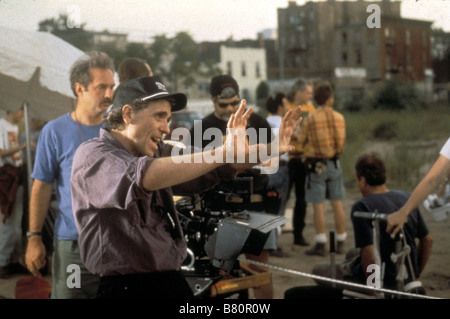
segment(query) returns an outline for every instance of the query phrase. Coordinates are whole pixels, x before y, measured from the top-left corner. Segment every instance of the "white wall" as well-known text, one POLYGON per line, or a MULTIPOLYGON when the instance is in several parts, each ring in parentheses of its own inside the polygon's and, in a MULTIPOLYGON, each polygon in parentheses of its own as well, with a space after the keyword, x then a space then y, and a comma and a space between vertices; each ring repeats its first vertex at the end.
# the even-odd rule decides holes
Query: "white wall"
POLYGON ((264 48, 240 48, 221 46, 220 51, 220 68, 226 73, 228 74, 231 66, 231 75, 239 84, 241 97, 245 98, 245 91, 249 92, 247 97, 252 105, 256 102, 256 90, 261 81, 267 81, 267 76, 266 53, 264 48), (242 72, 242 65, 245 65, 245 76, 242 72), (257 73, 257 65, 259 65, 259 77, 257 73))

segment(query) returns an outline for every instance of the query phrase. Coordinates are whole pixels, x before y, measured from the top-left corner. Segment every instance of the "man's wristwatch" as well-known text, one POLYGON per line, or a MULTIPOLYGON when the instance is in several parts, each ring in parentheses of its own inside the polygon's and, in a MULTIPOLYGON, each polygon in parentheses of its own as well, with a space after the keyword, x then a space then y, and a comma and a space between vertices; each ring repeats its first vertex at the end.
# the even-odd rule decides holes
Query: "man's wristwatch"
POLYGON ((26 233, 26 237, 29 238, 33 236, 42 236, 42 233, 40 232, 33 232, 29 231, 26 233))

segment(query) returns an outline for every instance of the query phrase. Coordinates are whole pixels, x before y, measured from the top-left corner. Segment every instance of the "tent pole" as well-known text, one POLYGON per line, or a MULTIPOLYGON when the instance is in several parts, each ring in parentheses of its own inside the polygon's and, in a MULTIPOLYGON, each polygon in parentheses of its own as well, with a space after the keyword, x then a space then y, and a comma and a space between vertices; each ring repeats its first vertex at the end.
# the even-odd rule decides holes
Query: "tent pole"
POLYGON ((29 123, 28 112, 28 108, 27 102, 23 103, 25 127, 26 143, 26 160, 27 170, 28 192, 28 196, 31 196, 31 187, 32 181, 31 177, 32 169, 32 163, 33 159, 31 157, 31 151, 30 136, 29 123))

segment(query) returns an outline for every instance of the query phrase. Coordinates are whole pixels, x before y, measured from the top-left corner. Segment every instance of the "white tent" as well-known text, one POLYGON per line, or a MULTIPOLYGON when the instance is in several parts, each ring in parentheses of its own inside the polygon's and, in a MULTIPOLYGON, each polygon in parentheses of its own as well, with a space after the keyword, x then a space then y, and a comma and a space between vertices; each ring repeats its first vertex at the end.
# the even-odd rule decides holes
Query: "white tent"
MULTIPOLYGON (((82 51, 52 34, 44 32, 30 32, 1 27, 0 32, 0 109, 12 111, 16 111, 23 105, 25 109, 25 127, 28 146, 29 144, 29 117, 48 121, 56 118, 72 110, 75 99, 70 87, 69 73, 72 65, 76 60, 84 55, 82 51)), ((28 172, 31 172, 31 161, 27 161, 28 172)), ((27 157, 30 158, 30 148, 27 146, 27 157)), ((29 181, 28 185, 31 186, 31 179, 28 174, 29 181)))
POLYGON ((69 73, 72 64, 85 53, 52 34, 44 32, 33 32, 11 29, 3 27, 0 30, 0 108, 7 110, 18 110, 26 101, 28 108, 28 115, 33 118, 37 118, 47 121, 55 118, 71 110, 74 104, 74 96, 70 88, 69 73))

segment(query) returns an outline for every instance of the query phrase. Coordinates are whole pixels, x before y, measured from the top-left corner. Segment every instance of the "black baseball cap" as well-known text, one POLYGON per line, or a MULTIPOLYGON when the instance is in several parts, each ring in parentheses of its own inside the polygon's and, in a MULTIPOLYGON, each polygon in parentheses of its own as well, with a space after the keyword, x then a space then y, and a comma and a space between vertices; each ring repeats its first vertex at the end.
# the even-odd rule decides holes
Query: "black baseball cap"
POLYGON ((239 88, 238 84, 234 78, 229 75, 219 75, 211 78, 210 89, 210 93, 213 98, 219 96, 222 98, 229 98, 239 94, 239 88))
POLYGON ((169 93, 163 83, 156 77, 139 77, 141 78, 131 79, 121 84, 118 88, 113 101, 111 108, 121 108, 127 104, 131 104, 136 101, 150 101, 172 97, 176 101, 172 105, 171 110, 172 112, 181 110, 187 105, 187 98, 185 94, 181 93, 169 93))

